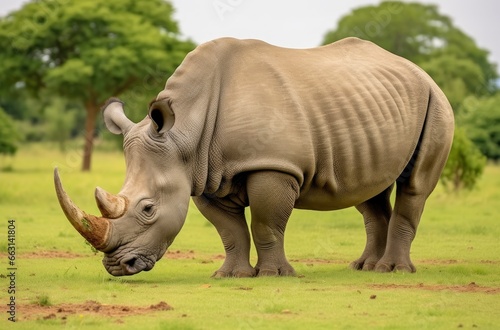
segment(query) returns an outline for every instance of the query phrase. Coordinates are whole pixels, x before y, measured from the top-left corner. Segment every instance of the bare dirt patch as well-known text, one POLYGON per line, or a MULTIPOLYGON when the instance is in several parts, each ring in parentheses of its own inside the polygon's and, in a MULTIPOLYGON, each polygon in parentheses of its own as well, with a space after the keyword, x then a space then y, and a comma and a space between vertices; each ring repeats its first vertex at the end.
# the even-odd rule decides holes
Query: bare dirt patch
POLYGON ((455 259, 425 259, 423 260, 419 260, 414 263, 419 264, 423 264, 438 265, 442 265, 457 264, 459 261, 455 259))
POLYGON ((47 306, 41 306, 37 304, 28 304, 19 306, 19 310, 21 315, 20 320, 31 320, 35 319, 39 320, 58 319, 64 321, 71 316, 93 316, 117 318, 119 319, 123 317, 149 314, 154 312, 174 310, 167 302, 162 301, 157 304, 151 305, 147 307, 116 305, 110 305, 102 304, 96 301, 87 301, 80 304, 63 304, 47 306))
POLYGON ((164 255, 165 258, 172 259, 195 259, 195 253, 193 250, 185 251, 178 250, 172 251, 168 250, 164 255))
MULTIPOLYGON (((471 263, 471 261, 452 259, 424 259, 422 260, 418 260, 414 263, 419 264, 440 265, 448 265, 462 263, 471 263)), ((484 264, 500 264, 500 260, 480 260, 479 263, 484 264)), ((478 261, 473 261, 476 262, 478 261)))
POLYGON ((172 251, 168 250, 164 255, 165 258, 170 259, 176 260, 177 259, 192 259, 192 260, 201 258, 204 263, 217 260, 224 260, 225 256, 220 254, 209 256, 200 257, 200 256, 195 253, 196 252, 192 250, 184 251, 178 250, 172 251))
POLYGON ((91 256, 91 254, 83 254, 72 252, 67 251, 47 250, 39 250, 41 251, 36 251, 25 253, 20 254, 20 258, 28 259, 47 258, 62 258, 69 259, 87 257, 91 256))
POLYGON ((417 289, 433 291, 449 291, 461 293, 477 293, 496 294, 500 294, 500 287, 490 287, 477 285, 474 281, 466 285, 426 285, 422 283, 417 284, 413 285, 401 284, 377 284, 369 285, 369 287, 377 289, 417 289))

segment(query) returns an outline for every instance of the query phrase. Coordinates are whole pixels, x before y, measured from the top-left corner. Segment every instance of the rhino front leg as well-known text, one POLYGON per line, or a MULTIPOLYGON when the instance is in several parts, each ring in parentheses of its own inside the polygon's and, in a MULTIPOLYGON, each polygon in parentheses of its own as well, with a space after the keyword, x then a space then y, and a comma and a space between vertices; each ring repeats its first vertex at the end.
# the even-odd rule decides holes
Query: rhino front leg
POLYGON ((193 197, 193 200, 200 211, 216 228, 222 240, 226 254, 224 264, 211 276, 215 278, 230 277, 252 277, 256 275, 256 270, 249 264, 250 244, 250 236, 244 213, 244 208, 233 205, 224 205, 222 202, 215 199, 210 199, 204 196, 193 197))
POLYGON ((295 271, 286 258, 284 250, 284 234, 287 222, 298 196, 299 189, 297 181, 290 175, 278 172, 255 172, 248 177, 247 184, 247 190, 252 219, 251 226, 254 243, 256 247, 258 258, 256 269, 258 276, 291 276, 295 275, 295 271))
POLYGON ((369 271, 374 269, 377 262, 381 259, 384 254, 386 246, 388 227, 392 212, 392 208, 390 202, 390 196, 393 189, 394 185, 391 186, 378 195, 356 207, 359 212, 363 215, 366 233, 366 245, 361 257, 351 263, 350 268, 357 270, 362 270, 369 271))

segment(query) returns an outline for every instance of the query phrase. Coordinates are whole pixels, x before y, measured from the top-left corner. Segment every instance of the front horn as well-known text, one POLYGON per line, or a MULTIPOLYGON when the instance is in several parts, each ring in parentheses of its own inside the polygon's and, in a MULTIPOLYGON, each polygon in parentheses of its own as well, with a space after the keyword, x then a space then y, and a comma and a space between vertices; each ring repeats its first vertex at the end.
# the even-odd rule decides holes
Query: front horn
POLYGON ((97 250, 102 251, 106 248, 109 242, 112 225, 110 221, 106 218, 87 214, 76 206, 71 200, 63 189, 57 168, 54 169, 54 181, 56 193, 61 207, 67 218, 76 230, 97 250))

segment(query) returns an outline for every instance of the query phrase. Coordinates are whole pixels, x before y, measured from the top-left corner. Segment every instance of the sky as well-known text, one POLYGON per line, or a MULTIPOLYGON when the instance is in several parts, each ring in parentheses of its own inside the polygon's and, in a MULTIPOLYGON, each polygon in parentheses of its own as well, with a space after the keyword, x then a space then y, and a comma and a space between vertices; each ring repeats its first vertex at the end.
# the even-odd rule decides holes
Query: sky
MULTIPOLYGON (((336 27, 337 21, 356 7, 376 4, 381 1, 361 0, 342 1, 338 0, 171 0, 176 10, 175 17, 179 24, 182 34, 199 44, 220 37, 230 36, 240 38, 260 39, 272 44, 284 47, 297 48, 308 48, 320 45, 326 32, 336 27)), ((440 12, 452 18, 456 26, 475 39, 479 47, 487 49, 490 53, 490 61, 500 64, 500 20, 498 16, 500 12, 500 1, 496 0, 415 0, 422 3, 438 5, 440 12)), ((26 0, 0 0, 0 17, 13 10, 19 9, 26 0)), ((67 0, 54 0, 63 3, 67 0)))

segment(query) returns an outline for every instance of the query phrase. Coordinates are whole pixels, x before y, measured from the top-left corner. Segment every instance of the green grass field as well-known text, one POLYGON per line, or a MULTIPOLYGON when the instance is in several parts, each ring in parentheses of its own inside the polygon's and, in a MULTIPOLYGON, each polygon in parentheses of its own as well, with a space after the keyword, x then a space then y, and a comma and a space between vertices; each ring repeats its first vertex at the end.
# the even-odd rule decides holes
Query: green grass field
MULTIPOLYGON (((125 278, 114 278, 107 273, 101 263, 101 254, 96 255, 67 221, 59 207, 53 187, 53 167, 58 166, 67 192, 78 205, 90 213, 98 213, 93 196, 94 187, 98 185, 111 192, 118 192, 124 179, 124 161, 121 153, 97 151, 94 155, 92 173, 79 172, 81 156, 76 150, 63 154, 48 146, 24 146, 12 162, 12 170, 0 172, 0 281, 1 329, 54 329, 58 328, 87 329, 132 329, 359 329, 364 328, 409 329, 497 328, 500 320, 500 167, 489 165, 476 191, 448 195, 439 186, 428 201, 412 250, 412 259, 418 270, 415 274, 396 273, 382 274, 348 270, 348 263, 358 257, 364 247, 365 237, 362 218, 354 208, 333 212, 294 211, 287 228, 286 251, 299 276, 292 278, 211 279, 210 275, 223 263, 223 248, 216 230, 191 206, 186 224, 167 254, 152 271, 125 278), (16 309, 18 322, 14 328, 8 321, 9 288, 7 249, 8 219, 14 219, 16 224, 16 309)), ((255 263, 255 250, 251 256, 255 263)))

